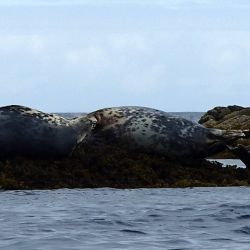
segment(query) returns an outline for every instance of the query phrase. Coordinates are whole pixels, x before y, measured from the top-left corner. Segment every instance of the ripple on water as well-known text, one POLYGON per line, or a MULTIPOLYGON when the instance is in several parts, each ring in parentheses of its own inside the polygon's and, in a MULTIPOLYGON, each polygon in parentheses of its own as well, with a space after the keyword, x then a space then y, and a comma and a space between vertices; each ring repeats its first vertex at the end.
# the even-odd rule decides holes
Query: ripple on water
POLYGON ((245 220, 250 219, 250 214, 245 214, 243 215, 237 216, 237 219, 241 220, 245 220))
POLYGON ((118 230, 123 233, 136 234, 146 235, 148 233, 146 233, 142 231, 137 230, 125 229, 121 229, 123 230, 118 230))
POLYGON ((250 235, 250 227, 248 226, 245 226, 241 227, 235 230, 233 230, 237 233, 250 235))
POLYGON ((115 219, 115 223, 118 225, 126 226, 131 227, 133 227, 133 224, 126 221, 116 220, 115 219))
POLYGON ((141 249, 145 250, 164 249, 190 249, 194 250, 221 249, 249 249, 250 219, 249 209, 250 207, 249 188, 234 187, 236 188, 204 188, 182 189, 136 189, 130 190, 100 189, 68 190, 70 189, 38 191, 0 192, 0 249, 9 250, 32 250, 36 249, 65 250, 79 250, 124 249, 128 250, 141 249))

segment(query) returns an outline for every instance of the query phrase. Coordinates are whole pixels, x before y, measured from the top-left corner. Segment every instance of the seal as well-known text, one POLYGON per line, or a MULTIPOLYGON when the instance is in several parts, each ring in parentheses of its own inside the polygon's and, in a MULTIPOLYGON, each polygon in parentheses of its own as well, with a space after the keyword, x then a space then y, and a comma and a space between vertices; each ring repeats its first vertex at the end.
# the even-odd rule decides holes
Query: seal
POLYGON ((243 131, 227 131, 216 129, 208 129, 199 124, 167 113, 162 111, 145 107, 123 106, 125 107, 117 107, 101 109, 87 115, 87 117, 96 123, 92 136, 88 139, 91 143, 104 144, 111 143, 115 141, 119 141, 126 145, 129 149, 142 149, 148 151, 146 152, 161 154, 172 157, 204 158, 210 155, 212 155, 225 149, 226 145, 241 137, 245 137, 243 131))
POLYGON ((49 114, 23 106, 15 105, 0 107, 0 158, 19 156, 25 156, 39 158, 55 158, 67 156, 71 154, 77 145, 83 141, 85 137, 89 134, 92 128, 92 122, 88 118, 83 116, 81 117, 69 120, 54 114, 49 114))

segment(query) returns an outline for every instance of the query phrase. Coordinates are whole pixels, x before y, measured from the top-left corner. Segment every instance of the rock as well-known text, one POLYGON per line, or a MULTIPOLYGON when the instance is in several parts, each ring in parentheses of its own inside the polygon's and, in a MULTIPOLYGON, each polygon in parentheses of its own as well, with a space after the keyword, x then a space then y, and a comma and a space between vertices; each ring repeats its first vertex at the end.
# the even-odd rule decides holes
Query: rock
MULTIPOLYGON (((199 123, 206 127, 210 128, 214 128, 228 130, 250 130, 250 107, 243 107, 235 105, 231 106, 225 107, 216 107, 208 111, 200 118, 199 123)), ((234 143, 236 144, 234 145, 241 144, 250 147, 250 133, 246 133, 246 138, 244 139, 240 139, 234 143)), ((231 153, 225 152, 224 152, 219 155, 223 158, 233 157, 231 153)))
POLYGON ((216 107, 208 111, 200 118, 199 123, 207 127, 213 128, 226 129, 250 129, 250 108, 246 108, 239 106, 233 105, 235 106, 221 107, 216 107))
POLYGON ((74 153, 71 157, 58 160, 37 160, 21 158, 5 160, 0 160, 0 189, 43 189, 66 188, 91 188, 102 187, 123 188, 182 187, 205 186, 250 186, 250 169, 238 168, 235 166, 222 167, 221 163, 202 160, 178 159, 174 160, 159 156, 146 154, 139 151, 128 151, 126 147, 118 143, 103 147, 96 147, 92 145, 81 145, 74 153))

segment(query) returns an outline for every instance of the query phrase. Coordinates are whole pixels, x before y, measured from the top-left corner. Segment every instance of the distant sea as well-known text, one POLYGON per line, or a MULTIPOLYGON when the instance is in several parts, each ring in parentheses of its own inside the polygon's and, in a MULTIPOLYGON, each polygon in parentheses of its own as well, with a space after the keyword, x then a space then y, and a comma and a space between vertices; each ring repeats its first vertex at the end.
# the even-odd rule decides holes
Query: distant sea
POLYGON ((206 113, 204 112, 169 112, 169 113, 177 116, 182 117, 189 120, 196 122, 198 122, 202 115, 206 113))

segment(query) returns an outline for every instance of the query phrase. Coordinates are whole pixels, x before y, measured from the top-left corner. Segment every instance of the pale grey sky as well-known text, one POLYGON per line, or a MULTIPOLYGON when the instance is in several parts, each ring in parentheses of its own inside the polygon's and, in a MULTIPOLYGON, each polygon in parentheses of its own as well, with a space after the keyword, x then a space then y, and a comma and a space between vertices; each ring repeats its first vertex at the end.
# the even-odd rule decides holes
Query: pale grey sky
POLYGON ((131 0, 124 1, 93 0, 89 1, 71 0, 52 1, 48 0, 12 0, 1 0, 0 5, 0 105, 19 104, 50 112, 57 111, 66 112, 73 111, 80 112, 91 111, 104 107, 131 105, 147 106, 168 111, 205 111, 215 106, 235 104, 245 106, 250 106, 249 98, 250 94, 250 0, 167 0, 163 1, 131 0))

